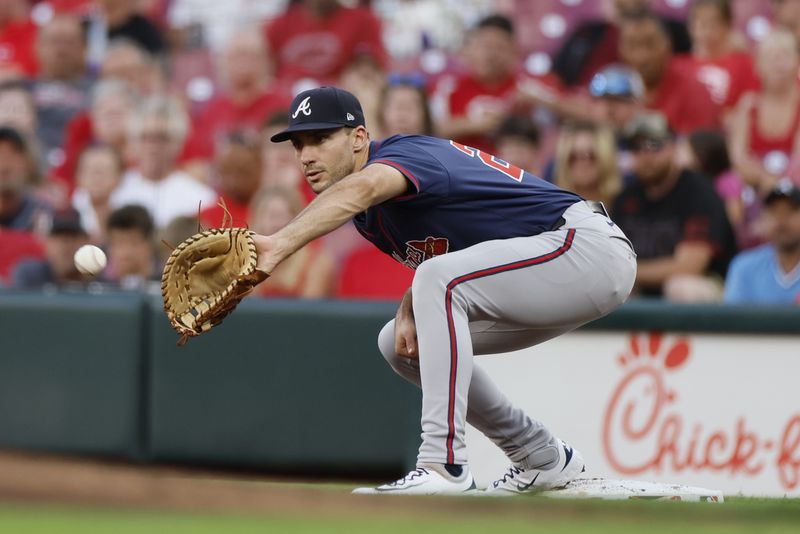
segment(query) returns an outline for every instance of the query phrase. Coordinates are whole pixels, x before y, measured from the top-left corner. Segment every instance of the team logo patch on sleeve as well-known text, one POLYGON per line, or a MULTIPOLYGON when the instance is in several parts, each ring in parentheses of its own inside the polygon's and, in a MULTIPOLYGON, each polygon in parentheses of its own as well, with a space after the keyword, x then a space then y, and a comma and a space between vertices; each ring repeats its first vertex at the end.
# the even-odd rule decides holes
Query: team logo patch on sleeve
POLYGON ((405 264, 415 269, 424 261, 431 258, 445 254, 449 251, 449 240, 446 238, 440 238, 428 236, 425 240, 411 240, 406 242, 406 259, 405 264))

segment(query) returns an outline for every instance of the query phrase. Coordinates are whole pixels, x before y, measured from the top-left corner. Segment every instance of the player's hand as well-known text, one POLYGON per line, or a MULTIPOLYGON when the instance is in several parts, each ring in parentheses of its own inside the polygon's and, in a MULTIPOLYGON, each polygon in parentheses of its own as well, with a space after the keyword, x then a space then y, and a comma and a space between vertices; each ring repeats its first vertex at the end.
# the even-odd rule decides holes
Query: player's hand
POLYGON ((398 355, 412 359, 418 359, 418 353, 416 329, 414 317, 401 319, 396 318, 395 323, 395 350, 398 355))
POLYGON ((417 335, 411 297, 411 292, 409 289, 404 296, 398 309, 395 319, 395 351, 398 355, 412 359, 418 359, 418 350, 417 335))

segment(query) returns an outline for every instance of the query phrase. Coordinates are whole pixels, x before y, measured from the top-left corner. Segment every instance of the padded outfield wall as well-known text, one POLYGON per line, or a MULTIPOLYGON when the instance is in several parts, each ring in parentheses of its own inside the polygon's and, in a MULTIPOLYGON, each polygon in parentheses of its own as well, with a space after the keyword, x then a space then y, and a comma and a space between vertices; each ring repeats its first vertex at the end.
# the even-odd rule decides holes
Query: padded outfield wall
MULTIPOLYGON (((375 347, 377 332, 394 313, 394 303, 321 302, 249 299, 221 327, 179 349, 157 299, 136 295, 52 295, 0 293, 0 447, 119 458, 139 462, 179 463, 256 468, 276 472, 368 476, 399 474, 413 465, 419 437, 419 392, 392 374, 375 347)), ((484 356, 477 359, 512 398, 582 451, 589 466, 588 475, 638 478, 709 486, 734 493, 800 496, 800 310, 792 308, 736 308, 716 306, 669 306, 651 302, 632 302, 600 322, 539 346, 507 355, 484 356)), ((472 467, 478 481, 486 484, 506 462, 481 435, 468 431, 472 467)))

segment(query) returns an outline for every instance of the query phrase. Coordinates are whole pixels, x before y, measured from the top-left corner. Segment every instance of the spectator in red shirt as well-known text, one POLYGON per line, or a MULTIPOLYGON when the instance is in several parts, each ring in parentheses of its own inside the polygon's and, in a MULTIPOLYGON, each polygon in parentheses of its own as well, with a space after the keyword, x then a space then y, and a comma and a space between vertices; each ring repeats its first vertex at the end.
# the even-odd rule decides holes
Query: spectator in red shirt
POLYGON ((261 32, 254 30, 236 33, 229 41, 219 56, 220 77, 223 84, 223 92, 210 102, 202 116, 198 118, 193 137, 189 143, 187 159, 197 159, 209 161, 214 157, 215 144, 229 133, 234 131, 257 135, 264 121, 277 111, 287 108, 290 102, 288 95, 271 83, 270 61, 261 32))
POLYGON ((519 77, 517 73, 518 53, 513 24, 506 16, 492 15, 482 19, 467 36, 464 52, 466 72, 460 75, 444 77, 438 84, 432 99, 438 133, 443 137, 454 139, 463 144, 493 153, 496 147, 490 135, 511 112, 524 112, 516 106, 519 98, 519 77))
POLYGON ((226 207, 218 205, 208 207, 200 212, 200 221, 207 228, 221 227, 224 221, 236 227, 242 227, 247 226, 249 218, 249 205, 260 185, 260 178, 261 165, 259 149, 249 142, 242 136, 231 135, 219 150, 216 160, 217 190, 226 207), (226 221, 226 209, 231 218, 230 222, 226 221))
POLYGON ((35 46, 37 31, 37 26, 29 17, 29 2, 25 0, 5 0, 0 5, 0 80, 13 79, 23 77, 32 77, 36 75, 37 69, 35 46))
POLYGON ((386 66, 387 58, 382 39, 380 20, 366 7, 343 7, 338 0, 301 0, 290 5, 285 14, 268 23, 265 28, 268 43, 277 65, 276 71, 279 80, 290 83, 309 77, 316 84, 328 84, 336 82, 347 65, 360 55, 369 55, 382 67, 386 66))
POLYGON ((713 102, 705 86, 698 81, 697 77, 679 64, 672 55, 669 36, 660 19, 648 10, 628 15, 622 20, 620 39, 620 56, 624 62, 639 72, 645 87, 645 107, 662 113, 667 119, 671 128, 679 134, 684 134, 694 129, 705 127, 714 127, 720 123, 720 110, 713 102))
POLYGON ((732 29, 733 21, 733 13, 729 0, 695 0, 690 8, 689 17, 689 28, 692 38, 693 48, 691 54, 678 57, 708 90, 714 103, 727 112, 733 108, 744 93, 758 88, 758 80, 754 70, 752 58, 748 51, 735 49, 733 45, 734 38, 732 29))
MULTIPOLYGON (((619 51, 620 21, 629 13, 633 13, 649 8, 651 2, 647 0, 603 0, 604 20, 591 20, 581 23, 568 38, 557 53, 554 59, 553 70, 563 84, 569 87, 583 87, 588 84, 594 73, 606 66, 620 61, 619 51)), ((688 53, 692 45, 685 24, 681 21, 662 19, 671 41, 671 48, 677 53, 688 53)))
POLYGON ((747 93, 740 101, 732 121, 729 136, 731 155, 736 169, 746 184, 765 194, 772 189, 778 178, 782 177, 790 167, 793 156, 800 148, 800 88, 797 81, 797 74, 800 67, 800 57, 794 35, 785 30, 771 32, 759 45, 757 56, 757 68, 761 83, 761 90, 757 93, 747 93))

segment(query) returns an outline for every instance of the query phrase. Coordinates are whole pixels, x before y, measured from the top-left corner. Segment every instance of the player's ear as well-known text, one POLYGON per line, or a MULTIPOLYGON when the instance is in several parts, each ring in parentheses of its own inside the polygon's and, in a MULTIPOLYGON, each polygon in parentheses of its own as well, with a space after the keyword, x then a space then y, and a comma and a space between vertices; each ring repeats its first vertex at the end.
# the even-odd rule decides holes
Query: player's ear
POLYGON ((353 149, 355 152, 359 152, 368 148, 369 142, 369 134, 367 130, 364 126, 360 125, 353 129, 352 136, 353 149))

